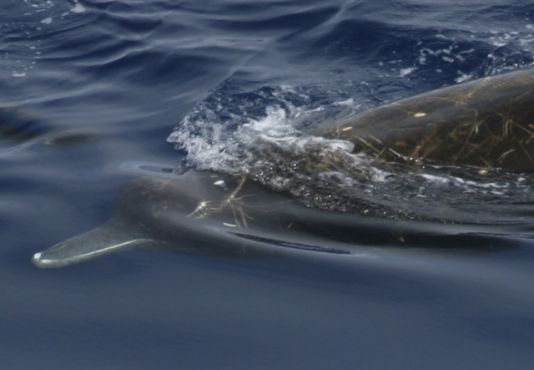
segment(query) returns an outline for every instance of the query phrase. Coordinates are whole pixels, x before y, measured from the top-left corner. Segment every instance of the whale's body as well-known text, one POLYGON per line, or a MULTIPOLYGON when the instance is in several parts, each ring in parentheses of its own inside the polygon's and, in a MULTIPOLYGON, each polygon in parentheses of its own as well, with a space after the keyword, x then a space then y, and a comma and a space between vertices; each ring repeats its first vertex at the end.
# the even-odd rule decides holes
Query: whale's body
POLYGON ((352 214, 328 212, 306 207, 299 202, 283 194, 273 193, 250 181, 241 182, 232 177, 191 170, 174 178, 162 177, 149 177, 139 178, 128 183, 120 190, 112 217, 101 226, 61 242, 42 252, 36 253, 32 262, 39 267, 60 267, 89 260, 99 256, 135 247, 173 247, 191 253, 203 253, 236 256, 270 255, 280 250, 288 251, 308 251, 339 254, 351 254, 361 246, 393 246, 406 243, 413 247, 438 247, 448 246, 477 248, 491 240, 492 245, 508 244, 506 240, 496 237, 495 230, 483 226, 476 228, 457 225, 433 225, 431 230, 424 224, 412 221, 378 220, 352 214))
MULTIPOLYGON (((422 232, 420 228, 414 233, 412 223, 392 222, 385 227, 375 227, 376 221, 368 222, 361 216, 308 209, 288 195, 269 191, 250 180, 241 180, 225 175, 190 170, 184 174, 168 177, 155 176, 132 181, 121 190, 113 216, 103 226, 65 241, 34 255, 33 262, 39 267, 57 267, 79 262, 115 251, 136 246, 163 245, 184 245, 200 250, 217 248, 218 252, 244 254, 254 251, 266 251, 265 245, 277 245, 297 249, 309 249, 337 253, 351 253, 351 245, 372 244, 396 244, 409 241, 411 245, 427 245, 428 237, 441 236, 431 241, 435 245, 458 235, 466 236, 466 231, 460 227, 422 232)), ((353 141, 356 152, 364 152, 379 161, 399 161, 407 163, 436 163, 477 166, 482 169, 498 167, 510 172, 531 172, 534 167, 534 70, 501 75, 442 89, 387 105, 325 127, 319 134, 327 137, 353 141)))
POLYGON ((466 83, 440 89, 385 105, 323 128, 318 134, 331 138, 337 138, 352 141, 355 145, 355 152, 363 152, 380 160, 422 163, 431 162, 449 165, 469 165, 487 168, 501 168, 513 172, 530 172, 534 170, 534 68, 485 78, 466 83))

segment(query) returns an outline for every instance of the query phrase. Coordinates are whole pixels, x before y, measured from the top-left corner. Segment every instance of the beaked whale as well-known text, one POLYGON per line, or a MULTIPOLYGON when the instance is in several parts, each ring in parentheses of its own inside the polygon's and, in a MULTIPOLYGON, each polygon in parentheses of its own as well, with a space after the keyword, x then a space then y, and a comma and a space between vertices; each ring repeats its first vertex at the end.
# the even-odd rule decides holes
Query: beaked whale
MULTIPOLYGON (((169 244, 212 250, 214 243, 224 250, 218 252, 240 255, 268 251, 277 245, 285 248, 323 251, 333 253, 351 253, 353 245, 398 245, 406 242, 413 246, 450 245, 451 240, 473 236, 472 244, 488 242, 483 235, 493 233, 481 227, 475 237, 473 227, 434 225, 431 230, 414 222, 387 221, 387 225, 357 215, 328 212, 307 208, 289 195, 268 190, 246 177, 240 179, 227 175, 189 170, 185 174, 168 177, 154 176, 134 180, 121 190, 113 216, 102 226, 62 242, 34 255, 33 262, 40 267, 57 267, 79 262, 112 252, 132 247, 169 244)), ((534 168, 532 154, 534 147, 534 69, 500 75, 438 90, 383 106, 343 121, 331 123, 313 134, 353 141, 356 152, 361 151, 380 161, 398 161, 415 164, 430 163, 476 166, 482 170, 496 167, 512 172, 531 172, 534 168)))
POLYGON ((449 165, 469 165, 488 169, 501 168, 510 172, 532 172, 534 168, 534 68, 484 78, 461 84, 443 88, 385 105, 333 124, 323 126, 315 133, 330 138, 336 138, 350 141, 355 145, 354 152, 363 152, 381 161, 400 161, 420 164, 427 162, 449 165))
POLYGON ((476 228, 459 225, 434 225, 430 228, 424 223, 409 221, 378 220, 354 214, 329 212, 307 207, 300 202, 284 194, 273 192, 245 178, 239 179, 230 176, 192 170, 180 175, 144 177, 130 181, 120 190, 114 211, 109 221, 94 229, 66 240, 34 255, 32 260, 35 265, 43 268, 60 267, 89 260, 99 256, 135 247, 171 247, 189 253, 201 253, 235 256, 261 256, 291 251, 309 251, 336 254, 352 254, 361 246, 397 246, 405 243, 413 247, 441 248, 447 246, 475 248, 488 245, 497 246, 508 245, 508 241, 497 236, 494 229, 483 226, 476 228))

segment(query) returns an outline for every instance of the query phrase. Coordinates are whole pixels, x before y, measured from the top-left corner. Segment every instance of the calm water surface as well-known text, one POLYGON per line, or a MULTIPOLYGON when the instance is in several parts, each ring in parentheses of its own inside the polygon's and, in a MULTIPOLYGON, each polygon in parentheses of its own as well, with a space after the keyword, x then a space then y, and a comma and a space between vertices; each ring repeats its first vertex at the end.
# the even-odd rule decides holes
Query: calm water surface
POLYGON ((483 239, 459 238, 453 243, 371 245, 363 243, 351 255, 288 250, 275 256, 240 258, 221 255, 215 241, 212 254, 197 255, 171 250, 131 250, 60 269, 43 270, 31 265, 31 255, 55 243, 99 225, 110 216, 119 187, 129 180, 159 168, 199 167, 231 172, 250 134, 237 128, 253 124, 277 138, 303 115, 316 124, 323 115, 359 112, 392 100, 492 74, 526 68, 534 62, 534 6, 527 1, 348 1, 298 1, 42 0, 3 0, 0 13, 0 107, 16 109, 3 114, 16 128, 0 132, 0 245, 0 367, 11 369, 527 369, 534 363, 534 247, 531 239, 533 210, 529 187, 508 187, 507 199, 522 199, 509 208, 491 208, 495 192, 453 212, 454 218, 506 229, 505 237, 483 239), (174 131, 174 139, 177 149, 166 138, 174 131))

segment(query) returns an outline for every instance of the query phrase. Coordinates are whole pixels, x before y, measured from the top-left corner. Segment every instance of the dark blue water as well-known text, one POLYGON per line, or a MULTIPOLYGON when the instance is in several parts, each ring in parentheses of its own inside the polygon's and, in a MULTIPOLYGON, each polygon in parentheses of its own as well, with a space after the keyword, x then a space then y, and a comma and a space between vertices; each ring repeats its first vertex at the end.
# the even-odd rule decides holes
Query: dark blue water
POLYGON ((218 253, 197 255, 168 250, 131 250, 59 269, 43 270, 31 265, 31 256, 55 243, 99 225, 109 217, 120 185, 146 172, 146 167, 176 168, 187 165, 228 171, 239 151, 231 151, 238 125, 252 121, 278 124, 294 112, 341 107, 356 112, 390 101, 479 77, 525 68, 534 63, 534 6, 527 1, 282 1, 46 0, 3 0, 0 12, 0 107, 11 109, 17 129, 4 134, 0 144, 0 367, 10 369, 527 369, 534 361, 534 252, 531 240, 531 204, 517 204, 520 221, 507 214, 506 221, 518 227, 518 234, 501 243, 497 239, 474 246, 468 238, 449 248, 422 248, 418 245, 362 246, 351 256, 320 253, 283 253, 269 257, 235 258, 218 253), (190 145, 176 149, 166 141, 174 128, 185 137, 198 138, 201 148, 190 145), (197 136, 200 125, 207 133, 197 136))

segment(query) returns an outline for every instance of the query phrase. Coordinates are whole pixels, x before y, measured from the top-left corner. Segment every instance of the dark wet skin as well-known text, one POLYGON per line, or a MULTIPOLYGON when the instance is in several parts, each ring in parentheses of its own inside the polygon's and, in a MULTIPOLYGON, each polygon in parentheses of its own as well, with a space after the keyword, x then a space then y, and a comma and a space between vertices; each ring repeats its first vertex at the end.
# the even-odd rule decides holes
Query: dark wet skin
MULTIPOLYGON (((169 245, 208 251, 216 250, 225 254, 265 253, 276 246, 334 253, 349 253, 363 245, 397 245, 407 243, 413 246, 456 246, 459 240, 469 246, 481 245, 485 248, 509 244, 494 227, 431 225, 384 220, 380 221, 348 213, 330 212, 305 207, 295 199, 261 186, 248 176, 237 178, 228 175, 189 171, 182 175, 162 178, 144 178, 132 181, 120 193, 116 209, 110 221, 100 227, 62 242, 34 255, 33 262, 40 267, 59 267, 88 260, 102 255, 136 246, 169 245), (221 252, 221 244, 228 248, 221 252)), ((380 161, 392 161, 418 164, 431 163, 479 166, 480 170, 500 168, 513 172, 531 172, 534 168, 534 161, 531 157, 534 147, 534 70, 506 74, 434 91, 375 109, 329 127, 321 135, 352 141, 355 145, 355 152, 364 152, 380 161)), ((303 161, 311 173, 330 162, 307 152, 308 157, 318 159, 303 161)), ((270 154, 282 165, 293 160, 282 152, 270 154)), ((380 205, 364 203, 359 206, 376 208, 380 205)), ((344 158, 338 159, 335 164, 342 166, 344 158)))
POLYGON ((437 90, 385 105, 336 124, 319 134, 327 137, 348 140, 355 144, 354 152, 363 152, 380 160, 410 162, 418 164, 431 163, 451 165, 471 165, 487 169, 500 168, 512 172, 530 172, 534 170, 534 69, 499 75, 437 90))
POLYGON ((427 225, 415 222, 404 222, 373 219, 356 215, 322 211, 306 207, 283 194, 275 193, 243 178, 239 179, 206 172, 189 171, 184 174, 170 178, 139 178, 125 185, 120 192, 114 212, 110 220, 101 226, 86 233, 72 237, 34 255, 32 262, 39 267, 60 267, 89 260, 107 254, 136 247, 168 247, 185 252, 215 254, 230 256, 266 256, 289 250, 320 252, 334 254, 351 254, 363 245, 384 246, 409 245, 413 247, 450 248, 465 249, 474 252, 483 249, 510 247, 510 242, 495 234, 495 229, 440 225, 427 225))

